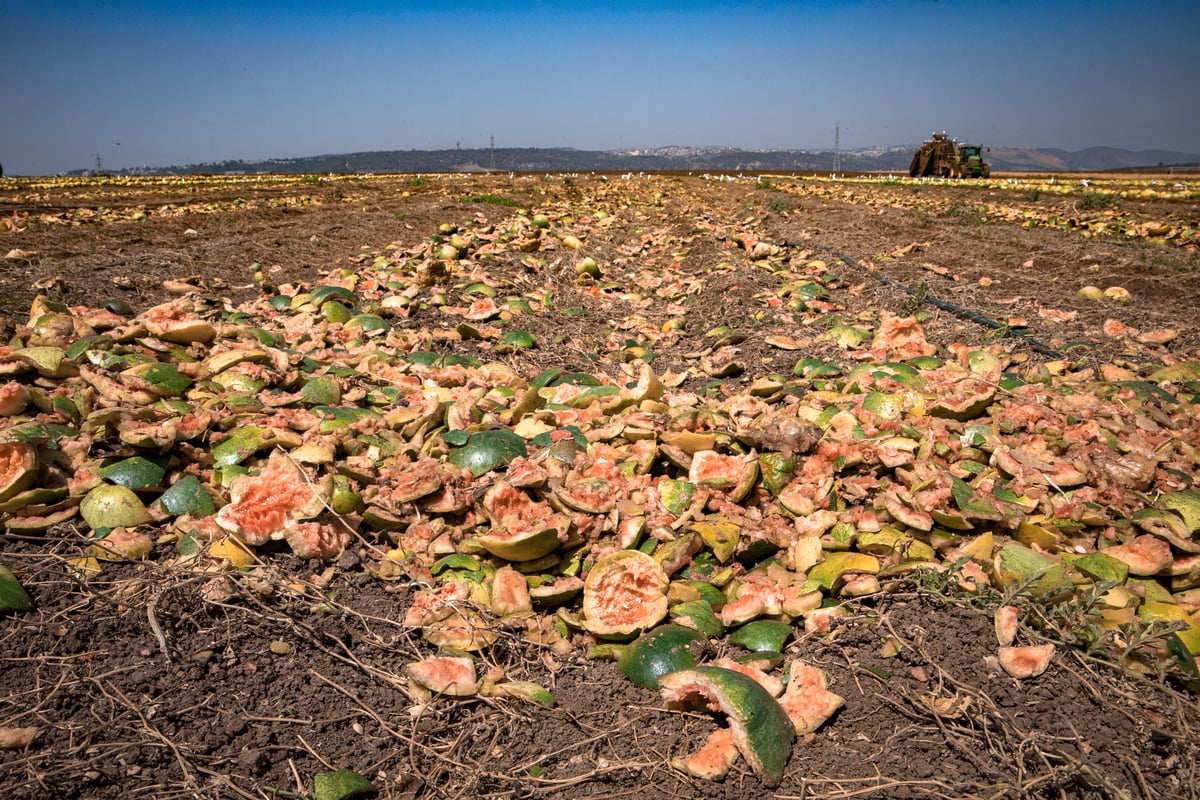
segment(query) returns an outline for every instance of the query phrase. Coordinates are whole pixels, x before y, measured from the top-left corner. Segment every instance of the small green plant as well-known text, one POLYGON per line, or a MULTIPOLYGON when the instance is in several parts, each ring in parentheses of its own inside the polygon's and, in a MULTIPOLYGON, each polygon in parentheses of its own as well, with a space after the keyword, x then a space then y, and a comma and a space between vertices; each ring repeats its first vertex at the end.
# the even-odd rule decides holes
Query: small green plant
POLYGON ((790 209, 791 203, 789 198, 780 197, 770 200, 765 204, 765 208, 769 211, 777 213, 781 213, 790 209))
POLYGON ((522 204, 513 199, 491 194, 476 194, 464 198, 462 202, 467 203, 475 203, 477 202, 510 207, 518 207, 522 204))
POLYGON ((982 334, 981 341, 986 344, 999 341, 1012 335, 1013 331, 1007 323, 994 328, 990 328, 982 334))
POLYGON ((964 558, 949 566, 946 570, 924 569, 915 570, 912 574, 917 589, 929 592, 939 596, 945 596, 952 593, 957 595, 959 592, 955 590, 954 582, 956 578, 956 574, 960 574, 963 565, 968 560, 964 558))
POLYGON ((1075 208, 1080 211, 1095 210, 1101 210, 1113 207, 1116 203, 1116 198, 1111 195, 1095 191, 1083 191, 1075 204, 1075 208))
POLYGON ((1041 189, 1035 187, 1025 190, 1022 197, 1029 202, 1036 202, 1040 199, 1041 193, 1041 189))
POLYGON ((1031 608, 1041 629, 1066 644, 1082 646, 1090 654, 1104 644, 1105 634, 1098 624, 1098 614, 1104 603, 1105 594, 1119 585, 1119 581, 1100 581, 1085 588, 1067 600, 1049 605, 1033 604, 1031 608))
POLYGON ((768 190, 774 188, 768 178, 762 177, 755 183, 755 188, 762 190, 768 190))
POLYGON ((408 185, 414 187, 420 187, 425 185, 427 179, 424 176, 418 175, 413 177, 408 180, 408 185))
POLYGON ((977 227, 983 224, 985 218, 979 207, 975 205, 960 199, 953 199, 942 211, 937 214, 940 218, 956 220, 963 225, 972 224, 977 227))
POLYGON ((963 556, 944 570, 916 570, 909 577, 917 592, 935 595, 947 602, 972 608, 990 616, 1001 606, 1015 606, 1022 610, 1023 623, 1040 639, 1078 650, 1089 659, 1148 674, 1157 671, 1159 679, 1173 677, 1189 692, 1200 695, 1200 670, 1177 633, 1188 625, 1181 621, 1154 620, 1149 622, 1139 619, 1113 627, 1103 624, 1102 612, 1106 608, 1108 592, 1123 585, 1121 581, 1105 580, 1081 588, 1068 598, 1053 600, 1038 596, 1034 590, 1044 573, 1038 572, 999 587, 986 584, 968 592, 962 580, 963 568, 970 559, 963 556))
POLYGON ((922 281, 915 291, 900 309, 899 314, 902 317, 912 316, 925 301, 928 296, 928 286, 927 282, 922 281))

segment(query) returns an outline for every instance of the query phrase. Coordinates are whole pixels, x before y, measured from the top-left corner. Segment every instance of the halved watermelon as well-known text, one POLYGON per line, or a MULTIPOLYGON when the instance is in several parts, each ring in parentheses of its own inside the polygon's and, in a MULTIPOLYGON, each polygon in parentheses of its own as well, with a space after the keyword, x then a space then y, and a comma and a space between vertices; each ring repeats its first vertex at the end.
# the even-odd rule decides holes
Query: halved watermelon
POLYGON ((685 757, 672 758, 670 762, 672 767, 695 777, 707 780, 714 780, 724 777, 735 762, 739 754, 732 728, 718 728, 710 734, 705 743, 699 750, 685 757))
POLYGON ((241 536, 250 545, 260 545, 272 539, 284 539, 286 529, 297 521, 317 516, 327 504, 331 490, 331 481, 313 482, 285 453, 273 451, 258 475, 240 475, 233 480, 230 489, 231 501, 217 512, 216 521, 222 527, 241 536))
POLYGON ((994 402, 1001 371, 1001 364, 995 355, 984 351, 974 351, 968 355, 970 370, 955 364, 948 364, 939 369, 925 373, 926 389, 935 396, 926 408, 931 416, 963 421, 977 418, 994 402))
POLYGON ((2 442, 0 446, 0 502, 4 502, 30 487, 36 479, 39 461, 36 447, 26 442, 2 442))
POLYGON ((843 698, 827 690, 827 680, 824 671, 794 659, 788 667, 788 680, 784 694, 778 699, 793 724, 796 735, 801 736, 817 729, 845 704, 843 698))
POLYGON ((669 579, 659 562, 650 556, 635 550, 621 550, 603 557, 592 566, 585 579, 583 597, 584 626, 593 633, 602 636, 628 637, 654 626, 666 616, 668 604, 666 593, 669 585, 669 579))
POLYGON ((1002 646, 1008 646, 1012 644, 1018 631, 1019 615, 1019 609, 1011 605, 1005 605, 998 608, 993 617, 995 633, 998 644, 1002 646))
POLYGON ((618 667, 624 676, 638 685, 657 690, 661 676, 677 670, 696 666, 695 649, 707 643, 705 637, 696 630, 676 624, 665 624, 644 634, 624 649, 618 660, 618 667))
POLYGON ((1055 649, 1053 643, 1039 646, 1004 646, 999 648, 998 656, 1001 665, 1010 676, 1019 680, 1026 679, 1039 676, 1047 669, 1053 656, 1055 649))
POLYGON ((84 519, 93 530, 102 530, 120 527, 132 527, 149 522, 151 518, 145 506, 135 492, 125 486, 110 484, 102 484, 90 490, 81 503, 79 510, 84 519))
POLYGON ((0 416, 11 416, 21 413, 27 405, 30 399, 29 389, 22 383, 15 381, 9 381, 0 386, 0 416))
POLYGON ((591 514, 602 514, 612 510, 620 498, 620 486, 610 479, 599 477, 592 478, 580 478, 555 490, 554 497, 561 505, 571 510, 591 514))
POLYGON ((284 537, 295 555, 302 559, 319 559, 325 561, 334 560, 340 556, 352 539, 354 533, 340 518, 332 522, 312 521, 294 523, 285 528, 284 537))
POLYGON ((448 460, 456 466, 471 470, 473 476, 477 477, 508 463, 514 458, 527 455, 527 448, 523 439, 507 429, 483 430, 470 435, 464 445, 451 451, 448 460))
POLYGON ((749 622, 740 627, 729 636, 729 642, 755 652, 768 651, 781 651, 786 640, 793 632, 792 626, 779 620, 762 619, 749 622))
POLYGON ((1127 565, 1129 574, 1137 576, 1147 576, 1154 575, 1166 569, 1172 563, 1173 557, 1170 546, 1164 541, 1150 534, 1142 534, 1124 543, 1103 549, 1100 553, 1120 561, 1127 565))
POLYGON ((4 566, 0 564, 0 613, 11 611, 23 611, 31 609, 34 602, 15 576, 4 566))
POLYGON ((564 515, 556 512, 546 503, 535 500, 523 491, 500 479, 485 494, 482 504, 491 522, 491 530, 475 538, 478 544, 493 555, 509 561, 531 561, 549 554, 565 539, 571 521, 564 515))
POLYGON ((424 639, 439 648, 448 651, 471 652, 480 650, 490 646, 497 640, 498 634, 484 618, 470 610, 454 610, 448 617, 423 629, 422 635, 424 639))
POLYGON ((779 678, 771 674, 767 670, 771 669, 776 657, 782 661, 782 654, 769 655, 765 653, 756 654, 755 658, 744 658, 734 659, 727 656, 716 659, 710 665, 734 671, 749 677, 757 683, 773 697, 777 698, 784 692, 784 684, 779 678))
POLYGON ((753 679, 738 672, 718 667, 698 667, 669 673, 659 679, 661 694, 669 707, 693 708, 697 707, 725 713, 735 746, 767 786, 776 786, 781 781, 795 735, 794 726, 780 703, 753 679))
POLYGON ((178 299, 147 309, 138 317, 152 335, 169 342, 187 344, 195 342, 204 343, 212 341, 216 335, 216 331, 212 324, 197 317, 189 302, 184 299, 178 299))
POLYGON ((154 546, 154 540, 148 535, 134 528, 117 527, 102 538, 95 540, 84 552, 100 561, 119 562, 140 560, 149 554, 154 546))
POLYGON ((372 797, 376 795, 377 790, 370 780, 350 769, 341 769, 331 772, 316 773, 313 777, 313 785, 312 796, 314 800, 351 800, 362 797, 372 797))
POLYGON ((506 566, 496 570, 491 583, 491 605, 493 613, 499 616, 504 616, 532 611, 532 602, 526 577, 510 566, 506 566))
POLYGON ((745 498, 753 488, 758 479, 759 469, 757 457, 753 455, 725 455, 712 450, 702 450, 693 454, 689 474, 689 481, 696 484, 718 488, 725 492, 732 502, 739 502, 745 498))
POLYGON ((455 697, 473 696, 477 693, 479 684, 473 659, 466 657, 437 656, 409 664, 406 671, 410 680, 435 693, 455 697))
POLYGON ((568 575, 556 578, 549 582, 540 582, 530 587, 529 591, 531 600, 541 606, 555 606, 560 605, 572 599, 582 591, 584 582, 577 577, 568 575))
POLYGON ((410 463, 396 463, 388 466, 381 474, 387 483, 386 497, 390 502, 400 504, 412 502, 427 496, 441 488, 443 484, 443 476, 439 468, 438 462, 431 458, 426 457, 410 463))
POLYGON ((1004 587, 1022 586, 1024 591, 1035 597, 1050 601, 1068 596, 1075 589, 1061 559, 1028 548, 1016 542, 1008 542, 993 558, 993 577, 1004 587))
POLYGON ((442 620, 451 615, 458 606, 466 601, 470 593, 467 583, 449 582, 435 588, 422 588, 413 595, 412 603, 401 624, 408 626, 426 626, 442 620))

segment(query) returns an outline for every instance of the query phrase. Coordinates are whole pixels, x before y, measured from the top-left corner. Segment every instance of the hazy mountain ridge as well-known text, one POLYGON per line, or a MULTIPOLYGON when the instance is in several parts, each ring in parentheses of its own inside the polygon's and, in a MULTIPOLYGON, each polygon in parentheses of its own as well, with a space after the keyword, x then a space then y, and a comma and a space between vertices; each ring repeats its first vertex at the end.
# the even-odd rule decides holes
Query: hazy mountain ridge
MULTIPOLYGON (((735 172, 739 171, 830 172, 838 166, 844 173, 869 171, 905 173, 918 144, 862 148, 837 152, 817 149, 779 149, 749 150, 731 147, 672 146, 599 151, 564 148, 517 148, 378 151, 258 160, 232 160, 156 168, 151 167, 120 170, 122 174, 260 173, 300 174, 466 172, 488 171, 551 172, 672 170, 735 172)), ((1200 164, 1200 154, 1158 150, 1132 151, 1120 148, 1092 147, 1077 151, 1048 148, 989 147, 986 156, 994 171, 1096 171, 1200 164)), ((87 170, 77 170, 70 174, 86 174, 87 170)))
POLYGON ((1099 171, 1175 165, 1194 165, 1200 161, 1200 155, 1152 149, 1136 151, 1109 147, 1092 147, 1077 151, 1068 151, 1052 148, 1041 149, 996 147, 990 149, 989 153, 994 169, 1002 170, 1069 171, 1099 171))

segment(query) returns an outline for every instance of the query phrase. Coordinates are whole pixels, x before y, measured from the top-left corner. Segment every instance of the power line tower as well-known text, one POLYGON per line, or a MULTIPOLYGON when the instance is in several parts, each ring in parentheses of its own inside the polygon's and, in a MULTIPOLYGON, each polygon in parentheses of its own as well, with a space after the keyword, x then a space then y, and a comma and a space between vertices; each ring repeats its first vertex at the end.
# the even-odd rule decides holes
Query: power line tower
POLYGON ((840 136, 840 125, 835 124, 835 149, 833 165, 833 171, 835 174, 840 173, 841 169, 840 136))

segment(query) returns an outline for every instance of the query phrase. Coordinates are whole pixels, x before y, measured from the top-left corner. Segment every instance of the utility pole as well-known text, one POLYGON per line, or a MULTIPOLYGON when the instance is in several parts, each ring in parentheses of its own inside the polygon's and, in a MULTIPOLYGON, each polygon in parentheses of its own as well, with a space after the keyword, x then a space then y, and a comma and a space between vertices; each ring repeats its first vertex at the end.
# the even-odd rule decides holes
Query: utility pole
POLYGON ((835 175, 840 172, 841 168, 840 141, 840 125, 835 123, 835 149, 833 171, 835 175))
POLYGON ((495 161, 494 134, 489 136, 490 142, 490 151, 491 163, 490 165, 491 171, 495 171, 496 167, 495 161))

